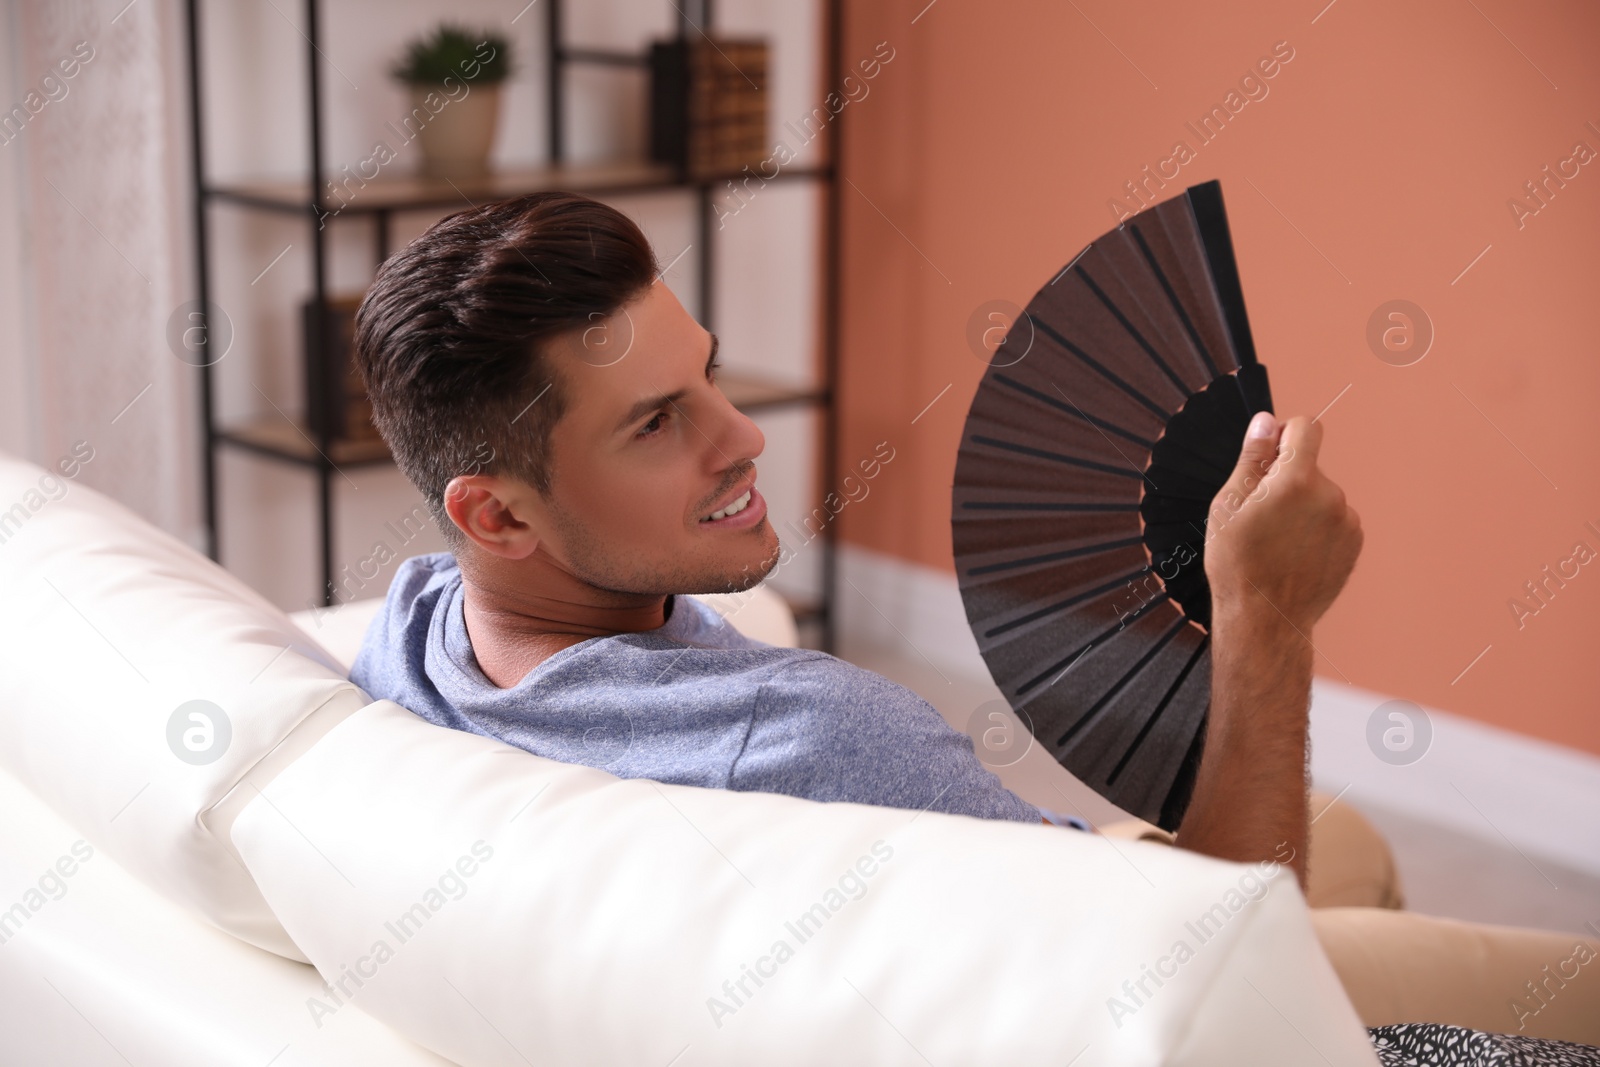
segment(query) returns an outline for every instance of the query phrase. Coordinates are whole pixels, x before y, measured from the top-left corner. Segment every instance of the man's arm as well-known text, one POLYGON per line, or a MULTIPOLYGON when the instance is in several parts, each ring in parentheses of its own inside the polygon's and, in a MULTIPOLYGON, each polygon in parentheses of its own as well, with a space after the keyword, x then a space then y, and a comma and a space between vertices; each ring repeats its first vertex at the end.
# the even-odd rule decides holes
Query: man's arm
POLYGON ((1304 889, 1308 832, 1307 734, 1313 654, 1311 629, 1337 595, 1353 567, 1363 541, 1358 516, 1346 505, 1343 492, 1317 467, 1322 427, 1299 416, 1281 424, 1264 412, 1253 421, 1236 470, 1211 507, 1205 565, 1212 592, 1212 703, 1192 801, 1174 842, 1178 846, 1227 860, 1289 862, 1304 889))

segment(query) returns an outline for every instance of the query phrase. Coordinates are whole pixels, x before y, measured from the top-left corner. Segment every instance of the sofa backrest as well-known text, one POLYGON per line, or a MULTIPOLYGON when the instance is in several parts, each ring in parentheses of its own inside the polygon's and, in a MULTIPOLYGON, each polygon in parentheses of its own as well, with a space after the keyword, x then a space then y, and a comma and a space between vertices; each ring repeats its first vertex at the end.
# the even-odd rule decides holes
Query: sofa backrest
POLYGON ((239 812, 231 834, 267 898, 330 985, 309 1009, 324 1019, 356 1006, 458 1064, 597 1063, 675 1064, 959 1064, 1375 1065, 1374 1051, 1315 938, 1292 872, 1221 863, 1160 844, 1121 841, 1053 827, 617 779, 595 769, 551 762, 470 733, 435 729, 391 702, 376 702, 343 719, 239 812))

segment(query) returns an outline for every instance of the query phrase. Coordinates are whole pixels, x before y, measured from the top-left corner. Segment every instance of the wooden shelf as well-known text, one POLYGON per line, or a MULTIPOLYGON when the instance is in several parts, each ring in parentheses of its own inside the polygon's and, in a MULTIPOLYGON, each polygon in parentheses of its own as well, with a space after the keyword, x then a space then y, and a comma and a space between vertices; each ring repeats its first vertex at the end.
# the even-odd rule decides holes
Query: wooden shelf
MULTIPOLYGON (((502 169, 480 177, 447 179, 382 173, 368 182, 354 176, 348 180, 348 191, 333 197, 324 185, 322 210, 335 216, 465 206, 549 190, 563 190, 587 194, 624 193, 717 185, 744 176, 738 173, 688 177, 660 164, 637 162, 549 167, 545 166, 502 169)), ((258 209, 299 214, 313 211, 310 192, 305 180, 264 179, 223 182, 208 186, 205 193, 208 197, 258 209)), ((771 180, 828 177, 831 172, 827 166, 782 168, 771 180)))
MULTIPOLYGON (((275 415, 251 420, 218 430, 216 440, 247 451, 308 466, 317 466, 319 462, 318 447, 312 435, 297 421, 291 422, 275 415)), ((366 440, 332 441, 326 453, 328 459, 336 467, 368 465, 393 461, 388 448, 380 439, 366 440)))
MULTIPOLYGON (((319 465, 318 447, 313 435, 299 422, 274 415, 245 421, 216 431, 217 440, 247 451, 312 467, 319 465)), ((756 376, 720 371, 717 382, 733 405, 746 413, 782 407, 826 402, 827 391, 818 387, 781 384, 756 376)), ((329 461, 336 467, 368 465, 393 461, 388 448, 380 439, 365 440, 342 440, 331 442, 326 454, 329 461)))

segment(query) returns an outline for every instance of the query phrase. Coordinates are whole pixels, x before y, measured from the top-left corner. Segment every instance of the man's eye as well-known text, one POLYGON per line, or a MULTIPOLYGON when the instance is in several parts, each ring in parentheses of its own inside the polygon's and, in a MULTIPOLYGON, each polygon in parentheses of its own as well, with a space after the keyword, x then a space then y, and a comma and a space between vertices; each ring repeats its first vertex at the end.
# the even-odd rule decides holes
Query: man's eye
POLYGON ((665 419, 667 412, 659 412, 647 423, 641 428, 638 436, 645 437, 653 436, 661 431, 660 423, 665 419))

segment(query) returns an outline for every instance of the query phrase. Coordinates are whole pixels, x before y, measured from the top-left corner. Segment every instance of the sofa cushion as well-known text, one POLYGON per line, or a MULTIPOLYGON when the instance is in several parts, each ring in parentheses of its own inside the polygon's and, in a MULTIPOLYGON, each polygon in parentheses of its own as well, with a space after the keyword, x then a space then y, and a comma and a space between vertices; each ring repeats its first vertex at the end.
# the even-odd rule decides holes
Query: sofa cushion
POLYGON ((306 1001, 323 995, 323 981, 312 967, 256 949, 219 930, 127 873, 115 859, 92 845, 11 775, 0 769, 0 1036, 0 1062, 8 1065, 133 1065, 156 1067, 262 1067, 278 1052, 274 1067, 447 1067, 449 1062, 421 1048, 353 1006, 330 1018, 312 1017, 306 1001))
POLYGON ((106 497, 54 472, 0 454, 0 586, 6 590, 7 610, 0 614, 0 643, 8 665, 0 674, 0 764, 127 870, 219 927, 253 944, 293 958, 301 958, 251 879, 228 850, 196 818, 227 794, 261 758, 318 708, 366 703, 339 663, 271 604, 221 568, 106 497))

